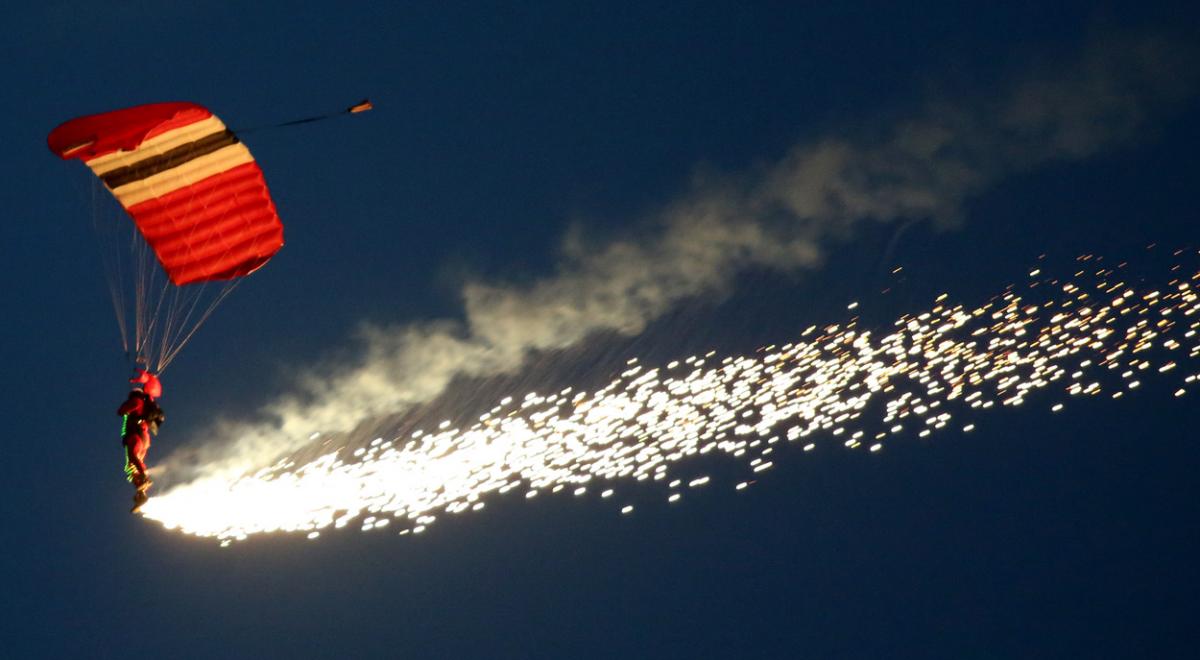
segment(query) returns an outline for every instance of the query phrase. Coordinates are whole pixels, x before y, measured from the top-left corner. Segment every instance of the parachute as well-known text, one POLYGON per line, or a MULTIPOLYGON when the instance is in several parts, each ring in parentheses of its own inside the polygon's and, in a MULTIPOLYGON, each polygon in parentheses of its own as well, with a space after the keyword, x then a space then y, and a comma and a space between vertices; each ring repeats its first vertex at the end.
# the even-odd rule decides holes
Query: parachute
POLYGON ((93 192, 102 184, 125 211, 112 217, 93 194, 93 221, 101 247, 125 353, 154 372, 161 373, 218 305, 236 287, 241 278, 263 267, 283 246, 283 228, 259 166, 238 137, 207 109, 191 102, 154 103, 70 120, 53 130, 47 140, 50 150, 62 158, 82 160, 97 177, 93 192), (131 316, 133 323, 132 344, 129 329, 131 316))

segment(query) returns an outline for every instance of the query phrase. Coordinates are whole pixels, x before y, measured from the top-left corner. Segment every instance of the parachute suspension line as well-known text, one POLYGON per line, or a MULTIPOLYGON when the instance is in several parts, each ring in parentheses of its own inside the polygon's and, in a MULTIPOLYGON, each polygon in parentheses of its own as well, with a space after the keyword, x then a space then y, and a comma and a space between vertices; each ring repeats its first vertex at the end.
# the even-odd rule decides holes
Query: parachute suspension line
MULTIPOLYGON (((241 279, 226 281, 217 294, 182 338, 173 342, 174 348, 164 353, 158 362, 157 373, 161 374, 173 360, 201 326, 206 322, 213 312, 225 298, 237 288, 241 281, 241 279)), ((182 327, 187 328, 186 321, 182 327)), ((191 317, 191 310, 187 315, 191 317)))
POLYGON ((174 287, 170 290, 164 290, 164 296, 170 295, 171 300, 164 318, 165 322, 160 330, 155 371, 160 373, 166 356, 171 352, 180 333, 185 329, 192 314, 207 287, 206 283, 185 287, 174 287))
POLYGON ((152 356, 148 354, 147 349, 151 345, 151 341, 164 300, 163 288, 156 297, 153 293, 157 287, 156 280, 156 259, 153 255, 148 244, 138 233, 134 231, 132 250, 135 256, 137 272, 134 283, 135 297, 135 324, 137 329, 136 352, 136 359, 148 366, 152 356))
POLYGON ((168 280, 156 285, 158 302, 154 313, 151 328, 147 335, 147 367, 153 369, 153 364, 163 353, 166 349, 166 340, 176 319, 181 293, 180 289, 173 286, 168 280))
POLYGON ((143 283, 148 311, 152 303, 153 310, 146 313, 146 318, 143 324, 144 330, 139 340, 138 361, 148 369, 155 370, 154 365, 169 348, 169 340, 179 316, 179 308, 187 304, 185 299, 195 297, 195 291, 183 292, 168 281, 158 281, 153 267, 148 267, 149 276, 143 283))
POLYGON ((136 233, 130 237, 130 245, 129 249, 133 257, 132 287, 134 296, 134 314, 135 342, 134 347, 135 359, 140 360, 143 356, 146 327, 148 315, 146 309, 147 305, 146 296, 144 254, 138 237, 136 233))
POLYGON ((176 324, 179 320, 179 308, 181 304, 180 300, 183 296, 182 290, 178 288, 172 290, 164 286, 160 293, 164 301, 170 299, 165 306, 166 310, 165 314, 155 316, 162 321, 161 325, 157 328, 155 358, 152 371, 158 372, 158 362, 168 349, 168 343, 176 324))
POLYGON ((150 349, 153 345, 152 338, 157 329, 162 302, 162 296, 151 296, 149 292, 153 290, 148 283, 140 282, 138 286, 139 296, 146 301, 138 315, 137 325, 139 329, 136 350, 136 363, 148 368, 151 360, 150 349))
POLYGON ((129 357, 130 351, 128 323, 123 294, 124 266, 122 258, 123 250, 118 237, 120 219, 105 211, 105 206, 99 193, 102 185, 98 180, 93 180, 89 186, 91 199, 91 216, 94 232, 97 238, 105 277, 121 337, 123 351, 129 357))
POLYGON ((245 134, 265 130, 282 128, 327 120, 346 115, 363 113, 373 109, 373 105, 368 99, 364 99, 359 102, 345 109, 334 112, 277 123, 244 128, 234 129, 237 134, 245 134))

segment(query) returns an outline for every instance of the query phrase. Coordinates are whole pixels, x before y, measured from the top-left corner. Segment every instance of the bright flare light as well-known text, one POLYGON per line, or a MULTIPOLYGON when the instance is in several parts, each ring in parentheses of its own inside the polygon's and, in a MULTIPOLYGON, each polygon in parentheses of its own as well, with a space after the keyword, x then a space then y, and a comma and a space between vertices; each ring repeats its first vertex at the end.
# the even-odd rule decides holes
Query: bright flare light
MULTIPOLYGON (((1013 286, 976 309, 950 304, 943 293, 930 310, 901 317, 886 335, 859 329, 856 322, 808 329, 797 343, 765 347, 754 357, 695 356, 657 368, 644 368, 631 359, 627 370, 599 391, 508 397, 468 428, 452 428, 449 422, 404 438, 378 439, 359 449, 334 451, 300 466, 290 459, 233 481, 210 479, 184 484, 148 501, 142 512, 170 529, 227 543, 262 532, 292 532, 316 539, 320 531, 357 522, 363 530, 391 529, 403 535, 422 532, 439 517, 483 509, 485 497, 521 489, 527 497, 568 488, 578 497, 590 491, 608 499, 618 481, 660 482, 669 502, 680 500, 679 487, 704 487, 709 477, 677 478, 683 460, 717 452, 742 460, 755 480, 775 463, 774 447, 790 443, 809 451, 822 439, 878 453, 895 436, 925 437, 948 426, 956 414, 1022 404, 1039 389, 1075 397, 1134 391, 1144 379, 1178 377, 1177 397, 1195 384, 1200 301, 1193 286, 1200 274, 1176 277, 1160 289, 1139 289, 1126 282, 1124 266, 1106 267, 1100 258, 1084 255, 1071 278, 1055 279, 1033 270, 1021 296, 1013 286)), ((620 501, 620 512, 632 514, 634 505, 620 501)), ((1064 405, 1057 400, 1046 407, 1057 413, 1064 405)), ((967 433, 976 427, 969 423, 954 426, 967 433)), ((755 482, 748 478, 735 487, 740 490, 755 482)))

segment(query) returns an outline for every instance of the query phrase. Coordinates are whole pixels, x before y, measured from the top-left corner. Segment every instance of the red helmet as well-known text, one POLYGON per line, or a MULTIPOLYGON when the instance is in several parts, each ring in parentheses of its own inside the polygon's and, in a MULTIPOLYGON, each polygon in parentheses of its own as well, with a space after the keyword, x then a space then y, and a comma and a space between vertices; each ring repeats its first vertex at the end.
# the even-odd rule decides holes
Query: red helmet
POLYGON ((162 393, 162 384, 157 376, 143 369, 139 369, 136 377, 130 379, 130 383, 142 385, 142 391, 152 399, 156 399, 160 397, 162 393))

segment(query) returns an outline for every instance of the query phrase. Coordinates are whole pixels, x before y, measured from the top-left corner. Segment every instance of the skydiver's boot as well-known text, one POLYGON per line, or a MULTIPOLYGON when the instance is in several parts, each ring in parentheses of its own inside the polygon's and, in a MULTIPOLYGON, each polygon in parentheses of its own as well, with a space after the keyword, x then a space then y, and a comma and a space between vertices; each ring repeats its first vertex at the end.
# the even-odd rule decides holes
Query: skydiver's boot
POLYGON ((144 490, 138 490, 133 497, 134 506, 130 509, 130 513, 137 514, 148 499, 148 496, 144 490))

